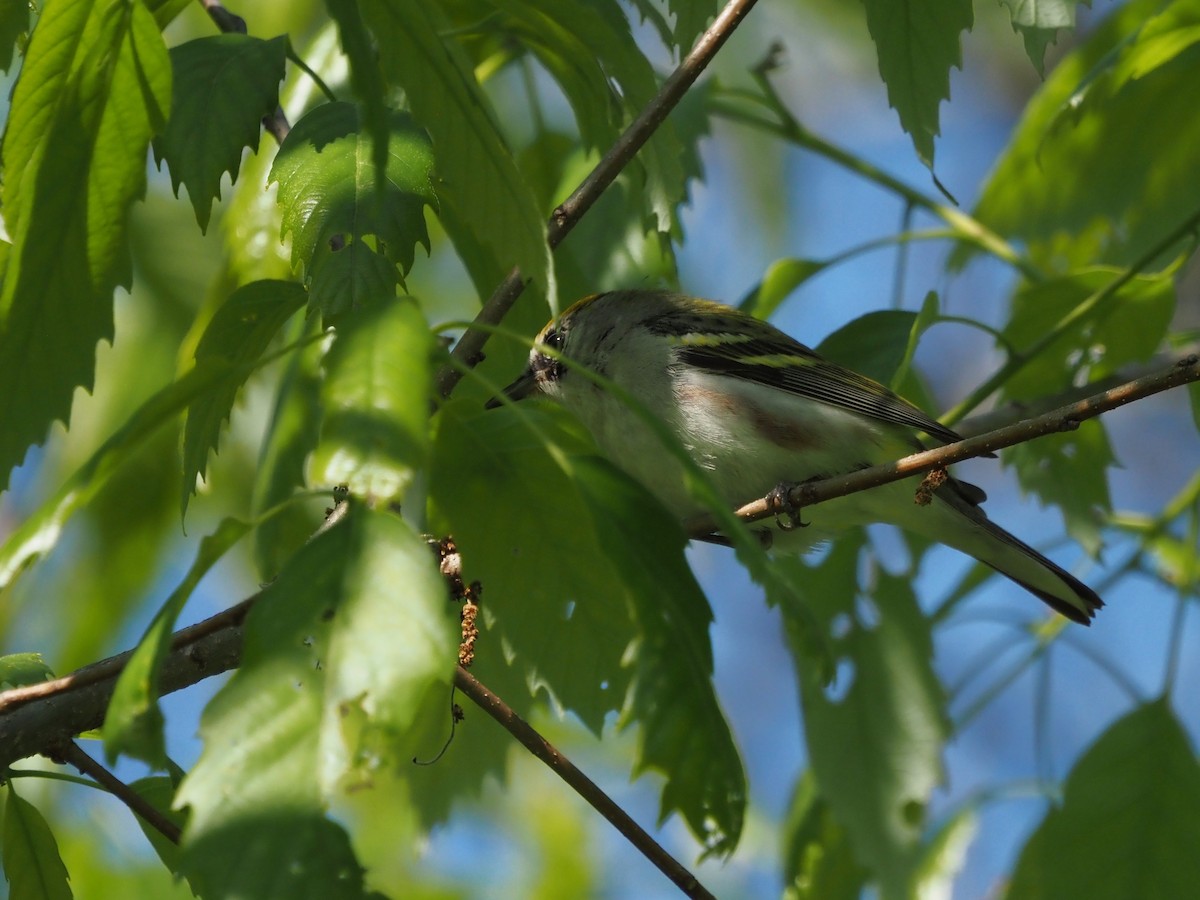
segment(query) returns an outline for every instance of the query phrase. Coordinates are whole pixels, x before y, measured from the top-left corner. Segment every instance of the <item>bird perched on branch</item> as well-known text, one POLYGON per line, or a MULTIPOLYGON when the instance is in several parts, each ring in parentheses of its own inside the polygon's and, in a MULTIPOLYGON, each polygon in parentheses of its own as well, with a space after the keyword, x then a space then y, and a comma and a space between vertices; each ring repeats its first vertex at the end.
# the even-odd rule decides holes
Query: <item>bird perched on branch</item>
MULTIPOLYGON (((587 427, 602 450, 683 519, 704 509, 687 489, 683 467, 651 427, 622 397, 603 388, 581 370, 591 370, 626 391, 676 436, 695 462, 707 472, 720 497, 732 507, 767 495, 781 485, 836 475, 894 460, 921 449, 918 432, 945 443, 960 440, 959 436, 883 386, 826 359, 769 324, 731 307, 667 291, 636 289, 597 294, 576 303, 541 330, 525 371, 504 393, 513 401, 539 393, 564 405, 587 427)), ((1096 593, 1052 561, 989 520, 980 506, 985 494, 979 489, 950 477, 924 506, 915 503, 912 481, 900 481, 832 500, 804 511, 805 527, 789 530, 774 545, 800 553, 848 526, 887 522, 965 552, 1013 580, 1068 618, 1086 625, 1103 604, 1096 593)))

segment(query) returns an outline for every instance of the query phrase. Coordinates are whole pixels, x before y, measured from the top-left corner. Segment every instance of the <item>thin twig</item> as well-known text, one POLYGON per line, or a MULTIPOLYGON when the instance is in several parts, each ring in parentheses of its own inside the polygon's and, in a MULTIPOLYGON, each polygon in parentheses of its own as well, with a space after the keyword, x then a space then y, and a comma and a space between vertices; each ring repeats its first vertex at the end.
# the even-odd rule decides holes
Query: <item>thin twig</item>
POLYGON ((668 853, 618 805, 559 751, 500 699, 460 666, 455 675, 455 685, 494 719, 601 814, 688 897, 709 898, 714 897, 692 874, 668 853))
MULTIPOLYGON (((552 214, 549 221, 547 238, 550 248, 556 248, 662 123, 753 6, 757 0, 730 0, 654 97, 618 139, 579 186, 552 214)), ((475 323, 486 326, 498 325, 521 294, 527 281, 515 267, 494 291, 475 318, 475 323)), ((490 335, 490 330, 471 327, 460 339, 451 353, 455 359, 472 368, 480 361, 483 347, 490 335)), ((437 375, 437 385, 441 396, 448 397, 463 376, 459 367, 447 365, 437 375)))
MULTIPOLYGON (((787 500, 792 507, 800 509, 855 492, 897 481, 969 458, 983 455, 1045 435, 1076 429, 1080 422, 1139 399, 1200 379, 1200 356, 1191 355, 1164 371, 1137 379, 1041 415, 961 441, 911 455, 895 462, 791 487, 787 500)), ((776 514, 776 504, 767 496, 740 507, 735 514, 746 522, 758 521, 776 514)), ((715 518, 708 513, 691 518, 685 525, 690 535, 710 535, 716 528, 715 518)))
POLYGON ((181 829, 158 809, 86 753, 72 740, 57 748, 54 755, 93 779, 152 827, 173 843, 179 845, 181 837, 181 829))

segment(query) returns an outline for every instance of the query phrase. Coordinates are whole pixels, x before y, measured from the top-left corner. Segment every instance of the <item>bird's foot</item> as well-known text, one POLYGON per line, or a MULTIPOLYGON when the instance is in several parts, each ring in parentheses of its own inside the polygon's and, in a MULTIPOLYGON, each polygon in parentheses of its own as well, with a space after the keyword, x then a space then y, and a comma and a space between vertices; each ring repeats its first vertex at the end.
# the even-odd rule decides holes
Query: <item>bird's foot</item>
POLYGON ((797 484, 790 482, 780 482, 765 496, 769 509, 775 516, 776 523, 780 530, 787 531, 793 530, 797 527, 807 527, 808 523, 801 521, 801 507, 791 499, 791 493, 797 484))

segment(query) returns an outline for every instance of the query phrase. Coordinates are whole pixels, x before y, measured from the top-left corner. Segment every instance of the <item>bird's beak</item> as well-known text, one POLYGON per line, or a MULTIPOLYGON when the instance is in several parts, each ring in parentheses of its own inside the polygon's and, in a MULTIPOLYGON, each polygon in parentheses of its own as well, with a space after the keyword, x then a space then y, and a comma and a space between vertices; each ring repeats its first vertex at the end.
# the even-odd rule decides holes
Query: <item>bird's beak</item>
MULTIPOLYGON (((531 369, 526 369, 515 381, 503 390, 503 395, 513 401, 518 401, 535 393, 540 390, 536 373, 531 369)), ((498 398, 491 398, 486 405, 486 409, 493 409, 502 405, 502 401, 498 398)))

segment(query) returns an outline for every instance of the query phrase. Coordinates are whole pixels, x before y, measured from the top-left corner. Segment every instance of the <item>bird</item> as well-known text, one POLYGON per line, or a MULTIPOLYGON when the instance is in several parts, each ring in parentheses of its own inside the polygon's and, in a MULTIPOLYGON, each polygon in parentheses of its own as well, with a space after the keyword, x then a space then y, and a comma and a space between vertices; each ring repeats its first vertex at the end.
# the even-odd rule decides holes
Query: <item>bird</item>
MULTIPOLYGON (((675 435, 695 463, 706 472, 721 500, 733 508, 789 485, 851 472, 925 449, 920 433, 944 444, 960 440, 960 436, 884 386, 822 356, 769 323, 727 305, 666 290, 639 288, 597 293, 578 300, 539 332, 523 373, 502 392, 511 402, 538 395, 561 404, 583 423, 601 451, 683 520, 706 509, 688 490, 683 465, 620 394, 628 393, 675 435), (579 369, 588 368, 623 390, 613 393, 579 369)), ((850 527, 882 521, 962 551, 1004 575, 1074 622, 1088 625, 1104 602, 1089 586, 988 518, 980 505, 986 497, 981 489, 952 477, 934 492, 932 502, 918 506, 910 479, 831 500, 803 511, 804 527, 791 529, 772 545, 773 552, 804 552, 850 527)))

